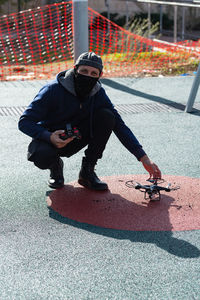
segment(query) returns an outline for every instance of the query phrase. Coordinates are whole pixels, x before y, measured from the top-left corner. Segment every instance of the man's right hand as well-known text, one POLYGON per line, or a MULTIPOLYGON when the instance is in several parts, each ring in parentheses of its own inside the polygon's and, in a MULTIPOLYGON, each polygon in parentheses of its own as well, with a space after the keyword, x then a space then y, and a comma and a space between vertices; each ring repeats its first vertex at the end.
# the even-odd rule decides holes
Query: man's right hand
POLYGON ((66 131, 62 130, 58 130, 54 132, 53 132, 50 137, 50 140, 53 145, 58 148, 62 148, 64 147, 74 139, 74 137, 71 137, 65 140, 63 140, 60 138, 60 134, 64 133, 66 131))
POLYGON ((148 172, 150 176, 150 180, 151 178, 156 179, 161 179, 162 177, 161 172, 156 164, 151 161, 147 155, 143 156, 140 160, 142 163, 144 167, 148 172))

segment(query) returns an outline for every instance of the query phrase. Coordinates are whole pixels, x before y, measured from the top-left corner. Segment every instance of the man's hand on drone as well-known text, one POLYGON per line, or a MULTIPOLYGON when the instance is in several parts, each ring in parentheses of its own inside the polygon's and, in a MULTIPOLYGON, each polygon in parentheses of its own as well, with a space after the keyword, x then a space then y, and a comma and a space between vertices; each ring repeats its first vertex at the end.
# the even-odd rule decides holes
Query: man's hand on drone
POLYGON ((149 174, 150 176, 150 180, 151 178, 156 179, 161 179, 162 177, 161 172, 156 164, 151 161, 146 154, 145 156, 143 156, 140 160, 142 163, 144 167, 149 174))

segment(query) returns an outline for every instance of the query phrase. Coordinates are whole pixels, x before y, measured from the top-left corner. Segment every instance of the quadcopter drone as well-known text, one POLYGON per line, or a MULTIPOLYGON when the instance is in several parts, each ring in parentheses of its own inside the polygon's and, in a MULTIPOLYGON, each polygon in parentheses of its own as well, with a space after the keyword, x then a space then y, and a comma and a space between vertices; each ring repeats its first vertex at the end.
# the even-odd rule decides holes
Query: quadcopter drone
POLYGON ((165 182, 164 179, 148 179, 146 180, 153 184, 150 185, 146 184, 143 185, 133 180, 127 181, 126 184, 127 187, 132 188, 134 187, 135 189, 139 190, 144 193, 144 199, 146 200, 157 201, 161 200, 161 196, 160 192, 163 191, 169 192, 172 191, 176 190, 180 188, 179 186, 171 188, 171 183, 170 183, 165 187, 157 185, 165 182), (158 197, 155 196, 159 195, 158 196, 158 197))

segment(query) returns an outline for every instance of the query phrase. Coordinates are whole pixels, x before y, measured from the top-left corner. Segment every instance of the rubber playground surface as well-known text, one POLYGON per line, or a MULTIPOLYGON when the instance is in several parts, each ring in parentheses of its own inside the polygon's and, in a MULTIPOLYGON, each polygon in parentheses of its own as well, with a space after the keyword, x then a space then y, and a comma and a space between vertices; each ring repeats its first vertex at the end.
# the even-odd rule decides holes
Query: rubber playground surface
POLYGON ((1 196, 0 207, 0 300, 13 299, 92 299, 96 300, 113 299, 181 300, 200 299, 200 137, 200 88, 196 97, 194 113, 186 114, 184 110, 194 78, 193 76, 179 76, 181 77, 129 78, 102 79, 102 83, 111 99, 121 113, 123 119, 135 134, 152 160, 158 164, 167 183, 181 186, 179 190, 168 193, 164 192, 160 201, 151 202, 144 199, 144 195, 137 190, 129 188, 124 184, 129 180, 136 180, 144 183, 148 176, 140 163, 124 148, 113 134, 108 143, 102 159, 96 167, 96 173, 108 183, 110 191, 101 193, 86 190, 77 184, 77 180, 83 151, 68 159, 64 159, 65 187, 59 190, 50 190, 46 184, 49 174, 48 170, 44 171, 38 169, 26 160, 26 151, 30 138, 18 131, 17 124, 21 109, 28 105, 45 81, 15 82, 0 82, 0 133, 1 145, 0 166, 1 196))

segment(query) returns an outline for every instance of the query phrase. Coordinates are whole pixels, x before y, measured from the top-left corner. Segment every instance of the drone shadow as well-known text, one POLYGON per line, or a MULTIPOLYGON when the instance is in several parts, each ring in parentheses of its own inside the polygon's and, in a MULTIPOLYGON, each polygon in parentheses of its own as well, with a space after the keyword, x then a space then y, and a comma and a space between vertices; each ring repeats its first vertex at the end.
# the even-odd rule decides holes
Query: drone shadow
MULTIPOLYGON (((61 223, 94 233, 95 234, 121 240, 130 240, 131 242, 150 243, 154 244, 173 255, 184 258, 195 258, 200 256, 200 251, 198 248, 186 241, 173 237, 172 226, 169 217, 169 207, 173 204, 174 198, 164 195, 162 201, 158 202, 151 202, 145 201, 146 205, 142 205, 129 201, 118 194, 114 194, 109 191, 103 192, 96 192, 70 185, 65 185, 63 189, 45 193, 47 194, 51 202, 51 206, 48 207, 49 211, 49 217, 61 223), (152 222, 152 218, 158 223, 160 219, 167 229, 160 229, 163 231, 153 230, 116 229, 111 228, 126 228, 126 225, 130 223, 137 222, 139 226, 145 223, 152 222), (85 212, 89 210, 90 217, 92 215, 94 221, 96 216, 100 223, 97 222, 98 225, 92 225, 82 221, 76 221, 76 210, 80 211, 84 217, 85 212), (65 197, 59 197, 59 194, 65 194, 65 197), (100 228, 99 224, 104 224, 100 228), (76 194, 76 198, 72 196, 76 194)), ((155 225, 151 223, 151 227, 155 225)))

